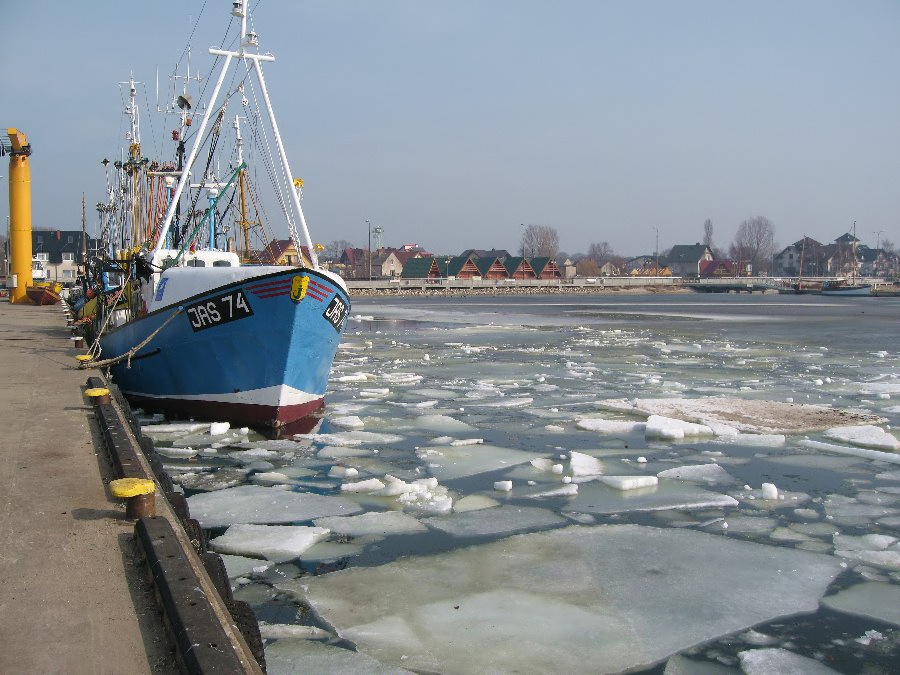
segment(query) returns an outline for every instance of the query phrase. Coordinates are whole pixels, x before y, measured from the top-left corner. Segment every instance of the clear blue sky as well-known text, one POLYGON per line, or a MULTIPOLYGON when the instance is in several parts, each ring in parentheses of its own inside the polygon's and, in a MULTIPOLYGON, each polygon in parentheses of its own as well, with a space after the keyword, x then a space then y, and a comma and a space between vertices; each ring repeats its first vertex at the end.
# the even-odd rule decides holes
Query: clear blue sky
MULTIPOLYGON (((622 256, 653 252, 658 227, 660 249, 702 240, 704 219, 712 219, 715 244, 726 249, 741 221, 760 214, 772 221, 780 247, 807 235, 827 243, 856 225, 859 239, 874 247, 879 236, 900 245, 900 3, 896 0, 781 0, 742 2, 711 0, 478 0, 264 0, 251 4, 262 47, 278 58, 265 72, 294 169, 305 180, 304 203, 314 240, 325 243, 340 238, 365 247, 367 219, 383 227, 386 246, 414 242, 438 253, 453 253, 469 247, 518 249, 523 223, 555 226, 564 252, 583 252, 592 242, 607 241, 622 256)), ((208 47, 222 44, 230 0, 0 1, 3 28, 0 67, 0 124, 23 129, 35 149, 31 159, 35 227, 80 228, 81 194, 87 194, 89 230, 97 223, 93 204, 105 198, 101 158, 115 158, 125 143, 119 84, 132 73, 142 84, 144 154, 171 153, 164 140, 173 124, 150 118, 147 107, 155 108, 157 67, 162 84, 184 49, 197 16, 203 17, 193 41, 194 67, 209 77, 208 47)), ((1 186, 0 215, 8 212, 7 187, 1 186)))

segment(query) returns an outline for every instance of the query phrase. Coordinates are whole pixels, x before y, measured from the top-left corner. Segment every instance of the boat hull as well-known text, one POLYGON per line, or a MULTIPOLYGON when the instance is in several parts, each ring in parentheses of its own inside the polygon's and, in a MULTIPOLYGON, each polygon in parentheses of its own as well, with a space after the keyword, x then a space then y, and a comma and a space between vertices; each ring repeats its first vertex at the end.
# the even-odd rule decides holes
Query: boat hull
POLYGON ((871 286, 867 284, 861 284, 859 285, 838 286, 832 287, 824 286, 821 292, 822 295, 829 296, 852 297, 857 296, 871 296, 871 286))
POLYGON ((35 305, 52 305, 60 302, 61 298, 60 294, 61 286, 46 284, 37 284, 26 288, 26 295, 35 305))
POLYGON ((253 276, 178 300, 113 330, 101 338, 101 360, 120 358, 149 338, 149 342, 126 359, 111 366, 112 379, 133 404, 176 417, 228 421, 241 424, 278 427, 314 413, 322 407, 329 374, 350 306, 346 291, 325 273, 299 268, 285 268, 281 271, 253 276))

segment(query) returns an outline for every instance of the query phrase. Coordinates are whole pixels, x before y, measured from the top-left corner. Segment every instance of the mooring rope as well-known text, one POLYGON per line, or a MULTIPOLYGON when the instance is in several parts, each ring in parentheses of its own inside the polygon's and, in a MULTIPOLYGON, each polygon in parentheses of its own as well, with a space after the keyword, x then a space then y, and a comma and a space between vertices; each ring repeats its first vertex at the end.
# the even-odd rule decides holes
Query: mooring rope
POLYGON ((127 359, 127 367, 130 368, 131 360, 135 353, 144 347, 178 315, 185 310, 183 307, 178 307, 165 321, 146 338, 143 341, 120 356, 99 361, 92 361, 82 362, 78 365, 80 369, 93 368, 104 368, 121 362, 127 359))
MULTIPOLYGON (((105 331, 115 311, 107 311, 102 325, 98 331, 95 339, 88 349, 88 353, 93 357, 99 356, 100 352, 100 338, 105 331)), ((132 276, 130 271, 128 275, 124 280, 117 292, 113 295, 112 299, 105 300, 107 308, 112 307, 114 309, 119 300, 124 293, 132 276)), ((97 302, 97 308, 94 313, 99 311, 103 295, 99 294, 96 296, 97 302)))

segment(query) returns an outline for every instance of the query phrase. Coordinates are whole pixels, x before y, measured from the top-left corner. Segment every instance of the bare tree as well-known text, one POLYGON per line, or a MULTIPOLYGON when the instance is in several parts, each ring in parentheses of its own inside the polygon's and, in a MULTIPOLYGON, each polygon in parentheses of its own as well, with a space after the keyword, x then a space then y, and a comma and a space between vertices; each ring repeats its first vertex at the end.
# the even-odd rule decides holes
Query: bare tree
POLYGON ((762 216, 757 216, 742 222, 739 226, 733 243, 730 248, 730 256, 741 264, 750 264, 752 273, 756 274, 768 270, 775 250, 774 227, 768 219, 762 216))
POLYGON ((584 277, 595 277, 600 276, 600 267, 596 261, 590 258, 585 258, 576 264, 576 275, 584 277))
POLYGON ((703 241, 704 245, 708 246, 712 251, 713 247, 713 224, 711 219, 707 218, 704 223, 704 237, 703 241))
POLYGON ((352 248, 352 244, 346 240, 334 240, 328 244, 325 248, 323 257, 328 260, 338 260, 347 248, 352 248))
POLYGON ((894 252, 894 244, 890 240, 884 239, 880 243, 881 248, 884 252, 889 254, 894 252))
POLYGON ((614 254, 612 248, 607 241, 590 244, 587 255, 587 257, 591 259, 601 266, 611 258, 614 254))
POLYGON ((557 230, 553 227, 533 224, 529 224, 524 230, 522 235, 521 246, 524 257, 556 257, 559 247, 559 238, 557 230))

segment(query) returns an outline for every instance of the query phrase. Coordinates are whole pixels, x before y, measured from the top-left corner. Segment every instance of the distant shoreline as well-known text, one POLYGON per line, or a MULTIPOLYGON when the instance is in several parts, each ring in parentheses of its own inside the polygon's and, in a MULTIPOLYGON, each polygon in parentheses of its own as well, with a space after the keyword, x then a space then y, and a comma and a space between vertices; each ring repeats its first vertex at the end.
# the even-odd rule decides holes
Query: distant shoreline
POLYGON ((648 285, 644 286, 506 286, 459 288, 451 288, 437 287, 424 290, 420 287, 379 289, 349 288, 349 296, 354 297, 452 297, 523 295, 643 295, 654 294, 658 295, 691 294, 696 293, 692 289, 669 285, 648 285))

